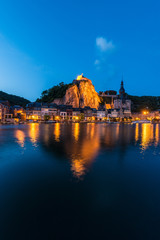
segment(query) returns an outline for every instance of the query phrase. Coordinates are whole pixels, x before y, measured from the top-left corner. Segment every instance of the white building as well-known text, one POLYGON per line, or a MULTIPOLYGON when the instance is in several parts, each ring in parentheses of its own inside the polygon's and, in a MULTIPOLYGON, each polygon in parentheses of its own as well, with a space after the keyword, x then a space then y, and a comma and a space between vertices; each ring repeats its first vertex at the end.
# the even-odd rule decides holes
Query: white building
POLYGON ((63 110, 64 111, 60 111, 60 116, 62 119, 63 120, 67 119, 67 112, 63 110))
POLYGON ((100 121, 104 120, 106 117, 106 111, 104 110, 97 110, 97 120, 100 121))
POLYGON ((43 105, 41 109, 41 119, 42 117, 43 121, 45 116, 49 116, 50 118, 50 120, 54 120, 54 117, 57 116, 57 108, 56 104, 50 104, 48 105, 43 105))

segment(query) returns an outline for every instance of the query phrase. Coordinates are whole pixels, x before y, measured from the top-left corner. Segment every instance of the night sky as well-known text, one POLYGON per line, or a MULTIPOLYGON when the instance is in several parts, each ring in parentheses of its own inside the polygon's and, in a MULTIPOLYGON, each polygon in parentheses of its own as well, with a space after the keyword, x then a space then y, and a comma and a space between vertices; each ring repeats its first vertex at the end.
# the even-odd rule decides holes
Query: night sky
POLYGON ((32 101, 39 97, 42 91, 51 87, 60 82, 70 83, 78 75, 82 73, 92 81, 97 91, 102 90, 119 89, 121 79, 123 75, 126 92, 133 95, 160 95, 160 19, 159 8, 160 10, 160 1, 134 0, 135 1, 122 0, 114 0, 110 1, 106 0, 93 1, 89 0, 74 1, 40 0, 0 0, 0 90, 25 97, 32 101))

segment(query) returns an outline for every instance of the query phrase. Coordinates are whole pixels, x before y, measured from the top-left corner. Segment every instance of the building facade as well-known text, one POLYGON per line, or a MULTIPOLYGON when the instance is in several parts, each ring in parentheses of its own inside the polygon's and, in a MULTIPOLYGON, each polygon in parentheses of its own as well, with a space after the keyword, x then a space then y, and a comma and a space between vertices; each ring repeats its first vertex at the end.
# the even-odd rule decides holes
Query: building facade
POLYGON ((0 101, 0 122, 4 122, 7 116, 10 112, 9 113, 10 109, 9 102, 7 101, 0 101))
POLYGON ((122 79, 121 84, 121 86, 119 91, 119 95, 118 95, 117 99, 114 100, 114 110, 117 111, 118 115, 118 117, 122 118, 126 117, 127 118, 131 117, 131 100, 129 100, 124 88, 124 84, 122 79))

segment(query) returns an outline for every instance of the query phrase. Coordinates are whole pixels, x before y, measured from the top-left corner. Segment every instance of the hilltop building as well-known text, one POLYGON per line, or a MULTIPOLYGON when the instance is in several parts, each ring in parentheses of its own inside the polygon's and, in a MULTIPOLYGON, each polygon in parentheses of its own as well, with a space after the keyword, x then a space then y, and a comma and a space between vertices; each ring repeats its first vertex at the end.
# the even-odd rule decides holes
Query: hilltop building
POLYGON ((118 94, 117 99, 114 100, 114 109, 117 111, 119 111, 119 117, 131 117, 131 100, 129 100, 127 94, 125 92, 123 80, 121 82, 121 86, 119 92, 119 96, 118 94))
POLYGON ((102 97, 105 104, 106 109, 108 109, 109 117, 114 118, 122 118, 127 117, 125 118, 131 117, 131 100, 128 99, 128 96, 125 91, 124 86, 123 79, 122 79, 120 88, 119 93, 118 95, 117 92, 113 90, 111 90, 103 92, 99 92, 99 96, 102 97))
POLYGON ((89 81, 91 83, 93 82, 89 79, 85 77, 84 78, 83 72, 82 74, 77 76, 77 78, 73 80, 74 85, 75 84, 77 84, 81 81, 89 81))

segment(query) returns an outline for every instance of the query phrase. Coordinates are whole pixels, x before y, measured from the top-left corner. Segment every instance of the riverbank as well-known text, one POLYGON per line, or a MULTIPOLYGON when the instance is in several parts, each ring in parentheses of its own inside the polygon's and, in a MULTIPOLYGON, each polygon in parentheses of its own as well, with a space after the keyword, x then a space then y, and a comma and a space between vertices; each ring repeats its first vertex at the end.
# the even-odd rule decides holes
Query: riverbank
POLYGON ((42 124, 48 124, 61 123, 72 124, 76 123, 85 124, 91 123, 100 124, 105 124, 103 123, 110 124, 135 124, 152 123, 160 123, 160 121, 154 121, 144 120, 140 120, 138 121, 33 121, 17 122, 1 122, 0 125, 16 125, 31 124, 35 123, 42 124))

